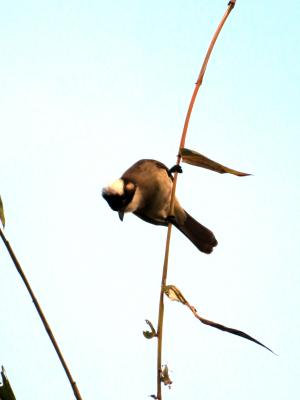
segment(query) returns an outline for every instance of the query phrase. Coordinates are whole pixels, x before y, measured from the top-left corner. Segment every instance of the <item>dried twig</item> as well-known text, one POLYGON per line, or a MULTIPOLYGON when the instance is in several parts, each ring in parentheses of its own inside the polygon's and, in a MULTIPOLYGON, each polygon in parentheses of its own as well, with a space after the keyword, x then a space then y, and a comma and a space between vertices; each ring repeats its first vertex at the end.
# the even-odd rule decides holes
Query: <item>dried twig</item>
MULTIPOLYGON (((169 222, 168 227, 165 251, 160 294, 158 323, 157 332, 158 341, 157 352, 157 392, 156 399, 161 400, 162 398, 161 390, 162 360, 162 344, 163 330, 164 308, 164 303, 163 299, 164 295, 164 288, 166 284, 168 268, 168 263, 170 243, 172 224, 169 222)), ((180 149, 184 147, 190 118, 197 94, 202 83, 209 59, 216 41, 230 13, 235 5, 235 0, 229 2, 225 13, 218 26, 209 46, 203 63, 191 98, 186 117, 180 142, 176 165, 179 165, 181 160, 180 149)), ((178 173, 175 172, 174 176, 171 199, 170 210, 170 215, 173 215, 177 177, 178 173)))
POLYGON ((0 235, 9 254, 29 293, 30 296, 41 319, 45 329, 49 337, 56 352, 63 367, 73 390, 76 400, 82 400, 81 395, 75 381, 74 380, 66 363, 59 347, 54 336, 50 327, 39 304, 23 270, 9 242, 6 238, 1 228, 0 229, 0 235))

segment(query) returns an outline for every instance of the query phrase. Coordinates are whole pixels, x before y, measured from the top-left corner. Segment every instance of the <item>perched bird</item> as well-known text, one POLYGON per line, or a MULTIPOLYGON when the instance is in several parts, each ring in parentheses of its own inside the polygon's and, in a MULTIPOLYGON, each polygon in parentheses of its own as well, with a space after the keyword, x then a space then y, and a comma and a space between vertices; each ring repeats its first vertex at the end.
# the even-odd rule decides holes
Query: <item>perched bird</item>
POLYGON ((179 168, 179 165, 169 169, 162 163, 158 161, 149 159, 142 159, 133 165, 118 179, 102 190, 102 195, 112 209, 118 212, 120 219, 123 220, 124 213, 131 212, 143 220, 152 224, 166 226, 170 222, 178 229, 202 252, 209 254, 217 244, 217 240, 212 232, 198 222, 183 209, 176 198, 174 205, 174 215, 169 216, 171 195, 173 182, 172 172, 179 168))

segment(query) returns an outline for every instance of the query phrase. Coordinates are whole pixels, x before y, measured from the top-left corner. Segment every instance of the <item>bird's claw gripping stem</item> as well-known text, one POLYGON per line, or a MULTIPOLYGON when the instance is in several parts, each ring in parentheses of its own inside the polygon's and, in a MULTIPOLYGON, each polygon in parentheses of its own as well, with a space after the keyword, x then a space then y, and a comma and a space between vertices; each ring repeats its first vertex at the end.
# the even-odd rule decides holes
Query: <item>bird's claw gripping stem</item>
POLYGON ((182 167, 178 164, 175 165, 169 169, 168 173, 169 171, 169 175, 170 174, 177 172, 177 173, 181 173, 183 172, 182 167))
POLYGON ((173 215, 169 215, 166 219, 167 222, 173 224, 176 222, 176 217, 173 215))

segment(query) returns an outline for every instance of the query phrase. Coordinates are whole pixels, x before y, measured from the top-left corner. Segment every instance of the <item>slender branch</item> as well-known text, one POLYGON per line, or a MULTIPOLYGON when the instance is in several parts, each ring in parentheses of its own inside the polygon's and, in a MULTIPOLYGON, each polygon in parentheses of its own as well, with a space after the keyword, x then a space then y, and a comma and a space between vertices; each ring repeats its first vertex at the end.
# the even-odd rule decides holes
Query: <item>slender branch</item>
POLYGON ((172 225, 168 223, 168 228, 164 260, 162 276, 160 296, 159 307, 159 314, 157 332, 158 343, 157 350, 157 399, 160 400, 162 399, 161 390, 162 366, 162 342, 164 314, 164 300, 163 302, 164 293, 163 289, 166 284, 168 268, 168 263, 170 244, 172 225))
POLYGON ((29 293, 30 296, 41 319, 45 329, 53 345, 70 383, 74 393, 76 400, 82 400, 79 390, 71 374, 62 354, 54 336, 50 327, 38 302, 22 268, 10 244, 6 238, 1 228, 0 229, 0 235, 9 254, 29 293))
MULTIPOLYGON (((235 1, 229 1, 227 9, 218 26, 209 46, 199 74, 189 106, 185 121, 181 139, 179 149, 184 147, 188 127, 190 118, 195 101, 197 95, 200 87, 203 81, 204 75, 213 49, 217 39, 228 17, 235 5, 235 1)), ((180 156, 179 158, 178 164, 180 161, 180 156)))
MULTIPOLYGON (((185 120, 179 147, 176 164, 180 165, 181 160, 180 149, 184 147, 188 128, 189 122, 195 101, 200 87, 203 81, 204 74, 205 74, 209 59, 217 39, 230 13, 234 7, 236 0, 229 2, 226 11, 219 24, 210 44, 205 57, 192 95, 185 120)), ((172 224, 168 223, 168 228, 165 251, 161 285, 159 307, 159 311, 157 333, 158 342, 157 351, 157 393, 156 397, 158 400, 162 400, 161 388, 162 360, 162 338, 164 314, 164 288, 166 284, 168 269, 168 262, 172 224)), ((174 215, 175 194, 176 190, 178 172, 175 172, 173 182, 169 214, 174 215)))

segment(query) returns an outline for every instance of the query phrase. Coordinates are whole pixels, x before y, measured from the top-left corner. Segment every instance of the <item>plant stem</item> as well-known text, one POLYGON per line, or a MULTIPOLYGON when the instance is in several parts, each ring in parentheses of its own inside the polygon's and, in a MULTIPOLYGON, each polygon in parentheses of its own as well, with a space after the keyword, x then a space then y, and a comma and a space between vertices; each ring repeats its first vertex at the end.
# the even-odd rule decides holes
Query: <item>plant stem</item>
MULTIPOLYGON (((203 81, 204 75, 205 74, 209 59, 217 39, 230 13, 235 5, 235 0, 229 2, 225 13, 220 22, 212 39, 208 49, 200 71, 197 81, 195 85, 194 91, 192 96, 190 102, 185 121, 181 139, 180 143, 179 150, 184 147, 188 127, 190 118, 195 101, 197 95, 200 87, 203 81)), ((181 162, 180 161, 180 156, 178 156, 177 163, 181 162)))
POLYGON ((41 319, 45 329, 53 345, 70 383, 74 393, 76 400, 82 400, 79 390, 73 378, 65 361, 58 345, 50 327, 38 302, 22 268, 10 244, 6 238, 1 228, 0 229, 0 235, 9 254, 29 293, 30 296, 41 319))
POLYGON ((166 284, 168 268, 168 263, 170 243, 172 226, 171 224, 168 224, 168 228, 164 260, 162 276, 160 296, 159 307, 159 315, 157 333, 158 342, 157 351, 157 399, 160 400, 162 399, 161 390, 161 383, 162 361, 162 342, 164 314, 164 300, 163 302, 164 293, 163 289, 166 284))
MULTIPOLYGON (((171 236, 172 224, 168 223, 168 228, 165 251, 161 285, 160 293, 158 322, 157 333, 158 344, 157 349, 157 394, 156 396, 157 400, 162 400, 162 396, 161 385, 162 381, 161 377, 162 369, 162 347, 163 331, 164 309, 164 288, 166 284, 168 269, 168 265, 170 242, 171 236)), ((203 81, 204 74, 205 74, 209 59, 217 39, 230 13, 235 6, 236 0, 234 0, 229 2, 225 13, 221 20, 211 41, 202 65, 191 99, 189 105, 183 129, 178 152, 176 164, 180 165, 181 160, 180 149, 184 147, 190 118, 197 95, 200 87, 203 81)), ((175 194, 176 190, 178 172, 175 172, 173 182, 169 214, 174 215, 175 194)))

